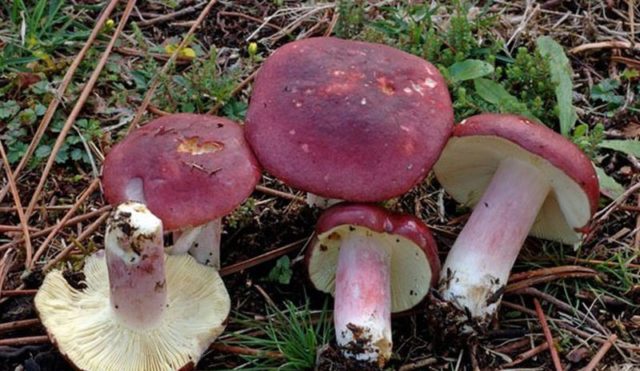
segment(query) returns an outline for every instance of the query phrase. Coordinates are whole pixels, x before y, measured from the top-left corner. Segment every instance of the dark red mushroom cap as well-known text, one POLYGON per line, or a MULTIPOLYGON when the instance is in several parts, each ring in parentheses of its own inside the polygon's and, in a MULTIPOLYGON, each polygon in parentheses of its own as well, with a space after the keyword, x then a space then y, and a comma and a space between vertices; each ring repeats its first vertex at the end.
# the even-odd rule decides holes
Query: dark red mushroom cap
POLYGON ((174 230, 199 225, 228 214, 250 195, 260 178, 259 166, 244 138, 242 127, 230 120, 214 116, 191 114, 175 114, 159 118, 132 133, 110 151, 105 160, 102 180, 106 197, 109 203, 116 204, 141 197, 138 187, 142 187, 144 202, 151 211, 162 220, 166 230, 174 230))
POLYGON ((366 230, 367 234, 380 239, 391 248, 391 267, 392 313, 409 309, 421 301, 427 294, 430 287, 436 283, 440 273, 440 262, 438 257, 437 246, 428 227, 419 219, 411 215, 394 213, 372 204, 357 204, 341 203, 330 208, 323 213, 316 224, 317 238, 306 254, 309 277, 318 290, 330 293, 334 293, 335 276, 341 241, 347 234, 366 230))
POLYGON ((546 126, 531 121, 524 117, 507 114, 480 114, 464 120, 454 127, 453 135, 447 144, 440 159, 434 167, 435 174, 442 185, 457 201, 473 207, 483 194, 500 162, 506 158, 515 158, 536 166, 549 181, 552 189, 544 203, 531 232, 534 236, 571 243, 579 241, 583 229, 597 209, 599 197, 599 188, 597 176, 590 160, 576 145, 546 126))
POLYGON ((356 201, 378 201, 401 195, 423 179, 437 159, 453 127, 453 110, 446 83, 436 68, 425 60, 384 45, 330 38, 312 38, 286 44, 267 59, 259 72, 255 82, 248 112, 246 136, 261 164, 271 173, 292 186, 325 197, 356 201))

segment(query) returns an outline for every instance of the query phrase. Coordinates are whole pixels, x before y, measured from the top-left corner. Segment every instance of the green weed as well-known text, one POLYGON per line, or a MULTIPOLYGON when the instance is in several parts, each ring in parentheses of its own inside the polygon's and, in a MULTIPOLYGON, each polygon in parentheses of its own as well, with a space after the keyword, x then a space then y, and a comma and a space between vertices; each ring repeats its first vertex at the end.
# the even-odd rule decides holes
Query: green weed
MULTIPOLYGON (((35 130, 46 110, 45 106, 39 102, 23 106, 14 100, 8 100, 0 103, 0 120, 6 123, 5 131, 0 137, 7 147, 7 154, 10 164, 16 164, 24 155, 35 130)), ((90 165, 91 162, 86 144, 100 138, 103 133, 99 121, 92 119, 80 119, 74 124, 74 128, 67 137, 56 157, 56 163, 63 163, 78 162, 90 165)), ((33 168, 47 158, 50 154, 58 134, 64 123, 63 113, 57 113, 54 117, 52 124, 43 137, 35 151, 34 156, 29 164, 33 168)), ((32 90, 37 87, 33 85, 32 90)))
POLYGON ((167 77, 163 80, 156 96, 159 107, 170 112, 206 112, 216 104, 221 103, 223 113, 234 120, 242 120, 246 112, 247 103, 231 98, 233 91, 244 72, 244 68, 239 65, 228 68, 222 72, 217 64, 216 50, 212 50, 209 58, 198 60, 188 69, 181 73, 177 73, 167 77))
POLYGON ((253 336, 238 332, 232 335, 236 340, 227 342, 228 344, 247 347, 261 351, 261 354, 249 356, 241 356, 249 362, 243 369, 257 370, 296 370, 313 369, 316 361, 316 353, 319 348, 330 341, 333 336, 333 327, 326 308, 326 303, 321 312, 311 312, 307 303, 301 307, 297 307, 292 303, 286 300, 283 310, 272 306, 267 307, 267 321, 259 321, 241 315, 237 320, 243 329, 259 330, 263 335, 259 336, 253 336), (282 354, 282 358, 267 357, 263 354, 278 352, 282 354))
POLYGON ((46 68, 55 68, 53 53, 77 41, 83 41, 88 37, 90 29, 78 20, 77 14, 73 14, 71 5, 67 5, 64 0, 14 0, 3 3, 0 7, 0 19, 8 20, 3 24, 4 31, 0 31, 0 40, 6 44, 0 50, 0 73, 8 71, 24 71, 28 63, 41 61, 46 68))

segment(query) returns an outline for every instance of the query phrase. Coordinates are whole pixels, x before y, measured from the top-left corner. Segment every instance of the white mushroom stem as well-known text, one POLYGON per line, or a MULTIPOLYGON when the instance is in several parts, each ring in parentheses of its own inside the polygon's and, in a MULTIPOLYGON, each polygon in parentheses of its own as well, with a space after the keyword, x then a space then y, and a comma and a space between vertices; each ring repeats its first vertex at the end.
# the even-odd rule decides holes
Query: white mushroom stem
POLYGON ((306 198, 306 204, 312 207, 317 207, 321 209, 325 209, 329 207, 344 201, 345 200, 331 198, 327 198, 308 192, 307 191, 306 198))
POLYGON ((550 184, 545 176, 533 166, 523 161, 507 159, 501 162, 482 198, 476 205, 468 221, 452 247, 441 272, 440 289, 444 299, 452 302, 462 309, 467 309, 473 318, 480 321, 489 320, 495 312, 501 299, 501 289, 506 285, 511 269, 544 201, 550 190, 550 184))
POLYGON ((189 253, 200 263, 213 267, 218 270, 220 269, 220 247, 222 227, 221 218, 212 221, 204 225, 190 248, 189 253))
POLYGON ((130 328, 142 329, 152 327, 160 321, 167 305, 167 300, 162 225, 161 220, 156 217, 142 204, 134 202, 128 202, 118 206, 109 221, 105 236, 105 250, 110 288, 110 296, 111 308, 118 319, 126 326, 130 328))
POLYGON ((167 253, 174 255, 181 254, 188 252, 200 263, 216 268, 218 271, 220 268, 220 247, 222 228, 222 220, 219 218, 212 221, 193 228, 189 228, 173 233, 174 245, 167 249, 167 253))
POLYGON ((392 348, 391 325, 390 251, 386 243, 381 240, 363 233, 354 232, 346 235, 341 244, 336 274, 334 316, 334 320, 337 342, 342 349, 345 355, 362 361, 372 362, 382 365, 390 358, 392 348))

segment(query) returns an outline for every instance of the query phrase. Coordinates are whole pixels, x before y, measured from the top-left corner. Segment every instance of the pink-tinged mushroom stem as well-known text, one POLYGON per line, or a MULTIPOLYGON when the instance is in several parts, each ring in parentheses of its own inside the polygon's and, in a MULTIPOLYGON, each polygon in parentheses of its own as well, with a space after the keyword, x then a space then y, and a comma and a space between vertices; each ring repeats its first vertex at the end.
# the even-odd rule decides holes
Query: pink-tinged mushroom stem
POLYGON ((475 207, 467 223, 455 242, 445 261, 440 278, 440 290, 445 300, 453 302, 461 309, 467 309, 473 318, 482 322, 491 318, 495 312, 501 299, 501 290, 507 282, 511 269, 544 201, 550 190, 550 185, 546 177, 533 166, 523 161, 508 159, 501 162, 484 194, 475 207))
POLYGON ((134 202, 128 202, 118 206, 107 227, 105 238, 105 250, 110 288, 110 296, 111 308, 122 323, 127 327, 143 329, 153 326, 160 321, 167 304, 162 222, 156 217, 142 204, 134 202))
POLYGON ((390 358, 392 346, 391 325, 390 251, 385 242, 377 238, 359 233, 351 233, 343 238, 340 249, 336 275, 335 292, 334 320, 337 342, 345 355, 362 361, 371 362, 382 365, 390 358))

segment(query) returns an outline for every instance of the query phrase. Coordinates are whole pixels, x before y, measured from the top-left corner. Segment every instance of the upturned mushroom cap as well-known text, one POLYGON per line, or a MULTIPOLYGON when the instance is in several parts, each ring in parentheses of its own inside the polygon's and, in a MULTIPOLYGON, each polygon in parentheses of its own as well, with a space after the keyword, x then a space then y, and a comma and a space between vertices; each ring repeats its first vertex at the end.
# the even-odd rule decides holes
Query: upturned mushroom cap
POLYGON ((429 230, 423 222, 414 216, 393 213, 374 205, 366 204, 338 204, 325 211, 320 217, 316 226, 317 237, 306 256, 310 280, 318 290, 333 294, 335 289, 335 276, 342 239, 348 234, 357 233, 381 239, 391 248, 391 312, 398 312, 410 309, 424 299, 430 288, 438 279, 440 267, 436 244, 429 230))
POLYGON ((201 224, 228 214, 251 194, 260 178, 260 167, 244 139, 242 127, 227 119, 213 116, 190 114, 174 114, 156 119, 132 133, 110 151, 105 160, 102 180, 106 197, 109 203, 116 204, 131 200, 144 202, 151 211, 162 220, 166 230, 174 230, 201 224))
POLYGON ((194 366, 211 343, 223 332, 230 307, 230 300, 223 283, 216 270, 203 266, 187 255, 166 257, 168 304, 160 325, 149 330, 133 329, 124 326, 116 320, 109 299, 109 282, 104 254, 96 254, 86 260, 84 271, 86 288, 76 289, 70 286, 59 269, 47 275, 35 298, 35 304, 42 322, 46 328, 52 341, 56 344, 62 354, 80 370, 116 371, 139 370, 157 371, 164 370, 176 370, 190 365, 194 366))
POLYGON ((246 136, 261 164, 271 173, 292 186, 324 197, 363 202, 384 200, 404 193, 424 178, 437 159, 452 129, 453 123, 453 111, 446 83, 435 67, 424 60, 393 48, 383 45, 332 38, 311 38, 284 45, 267 59, 257 75, 246 120, 246 136))
POLYGON ((456 126, 453 133, 434 169, 437 178, 448 193, 457 201, 473 208, 484 193, 501 161, 507 158, 521 160, 535 166, 549 181, 551 189, 530 232, 534 236, 569 243, 579 242, 592 215, 597 209, 599 194, 598 180, 590 160, 571 142, 547 127, 516 115, 492 114, 482 114, 465 119, 456 126))

